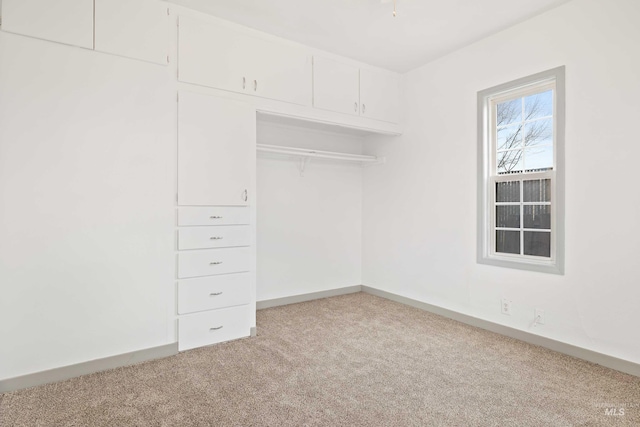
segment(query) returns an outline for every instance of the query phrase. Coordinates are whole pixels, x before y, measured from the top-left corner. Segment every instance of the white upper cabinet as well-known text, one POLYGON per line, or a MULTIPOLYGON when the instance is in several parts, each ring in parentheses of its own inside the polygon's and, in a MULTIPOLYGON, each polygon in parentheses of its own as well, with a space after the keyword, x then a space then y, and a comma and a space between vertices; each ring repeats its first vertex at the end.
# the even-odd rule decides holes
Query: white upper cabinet
POLYGON ((313 59, 313 106, 317 108, 354 115, 359 115, 359 68, 354 66, 316 56, 313 59))
POLYGON ((1 0, 2 10, 2 29, 6 31, 56 42, 93 49, 93 32, 94 0, 1 0))
POLYGON ((311 72, 311 56, 302 48, 286 45, 257 38, 253 38, 250 43, 254 54, 250 56, 251 65, 249 70, 254 80, 249 90, 254 89, 255 94, 262 97, 279 100, 301 105, 310 105, 312 85, 311 72))
POLYGON ((247 74, 250 67, 246 52, 249 48, 248 38, 229 31, 224 27, 214 25, 208 22, 180 15, 179 20, 178 53, 178 81, 239 92, 244 91, 248 86, 247 74))
POLYGON ((95 0, 95 49, 100 51, 160 64, 166 64, 168 52, 168 16, 166 4, 157 0, 95 0))
POLYGON ((375 70, 362 68, 360 71, 360 107, 361 116, 384 121, 395 123, 399 122, 399 76, 395 73, 384 70, 375 70))
POLYGON ((399 78, 397 74, 382 69, 362 68, 352 65, 320 57, 314 55, 313 62, 313 106, 317 108, 379 120, 393 123, 397 123, 399 119, 399 78))
POLYGON ((255 166, 256 122, 256 113, 254 108, 247 103, 206 95, 180 91, 178 107, 178 204, 182 206, 209 206, 213 205, 244 206, 248 204, 248 191, 251 187, 252 171, 255 166))
POLYGON ((304 49, 251 36, 226 26, 186 16, 179 16, 178 58, 179 81, 283 101, 307 106, 310 102, 311 88, 311 70, 309 58, 304 49))

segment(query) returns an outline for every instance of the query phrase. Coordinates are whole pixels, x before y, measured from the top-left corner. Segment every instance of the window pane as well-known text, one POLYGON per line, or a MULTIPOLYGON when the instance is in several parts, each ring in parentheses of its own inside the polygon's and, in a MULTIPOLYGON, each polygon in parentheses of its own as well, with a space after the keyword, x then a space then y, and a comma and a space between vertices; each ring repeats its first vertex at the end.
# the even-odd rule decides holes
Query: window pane
POLYGON ((553 115, 553 90, 549 90, 537 94, 525 97, 525 119, 527 120, 553 115))
POLYGON ((541 147, 533 147, 525 149, 525 153, 524 157, 525 163, 525 170, 530 171, 534 171, 549 170, 553 168, 553 146, 543 146, 541 147))
POLYGON ((524 231, 524 254, 529 255, 545 257, 550 258, 550 232, 546 232, 524 231))
POLYGON ((498 174, 506 174, 513 173, 522 172, 523 168, 522 150, 510 150, 510 151, 497 152, 497 168, 498 174))
POLYGON ((522 98, 512 100, 497 104, 497 109, 496 126, 502 126, 513 123, 522 121, 522 98))
POLYGON ((496 252, 503 253, 520 254, 520 231, 508 231, 496 230, 496 252))
POLYGON ((500 150, 518 148, 522 148, 522 124, 517 124, 504 127, 497 129, 497 149, 500 150))
POLYGON ((528 122, 525 124, 524 131, 525 146, 527 147, 543 145, 553 145, 553 119, 544 119, 542 120, 537 120, 532 122, 528 122))
POLYGON ((551 228, 551 206, 547 205, 539 205, 535 206, 529 205, 525 205, 523 208, 523 216, 524 228, 549 229, 551 228))
POLYGON ((520 228, 520 206, 496 206, 496 227, 515 228, 520 228))
POLYGON ((496 183, 496 202, 520 202, 520 181, 510 181, 508 182, 500 182, 496 183))
POLYGON ((524 202, 547 202, 551 201, 551 179, 544 179, 542 180, 527 180, 523 181, 524 202))

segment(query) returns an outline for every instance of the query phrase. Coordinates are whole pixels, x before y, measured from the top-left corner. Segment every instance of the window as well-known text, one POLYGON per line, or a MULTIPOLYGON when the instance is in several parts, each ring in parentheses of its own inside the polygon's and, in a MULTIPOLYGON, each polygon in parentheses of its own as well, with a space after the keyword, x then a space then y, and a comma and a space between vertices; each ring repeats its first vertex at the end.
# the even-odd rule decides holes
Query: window
POLYGON ((564 66, 478 92, 479 147, 478 152, 479 177, 478 182, 478 262, 493 265, 559 274, 563 274, 564 242, 564 66))

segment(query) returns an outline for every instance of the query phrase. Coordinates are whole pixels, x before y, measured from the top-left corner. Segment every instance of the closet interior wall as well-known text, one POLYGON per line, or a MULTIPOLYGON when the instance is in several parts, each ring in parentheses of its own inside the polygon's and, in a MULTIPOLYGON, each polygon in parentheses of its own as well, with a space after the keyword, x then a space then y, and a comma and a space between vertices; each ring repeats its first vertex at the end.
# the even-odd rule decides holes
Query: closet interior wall
MULTIPOLYGON (((335 289, 361 284, 362 196, 363 167, 349 162, 313 158, 308 160, 301 174, 299 157, 258 152, 257 170, 257 302, 261 301, 335 289)), ((272 123, 258 120, 257 133, 257 143, 357 154, 362 154, 363 136, 272 123)))

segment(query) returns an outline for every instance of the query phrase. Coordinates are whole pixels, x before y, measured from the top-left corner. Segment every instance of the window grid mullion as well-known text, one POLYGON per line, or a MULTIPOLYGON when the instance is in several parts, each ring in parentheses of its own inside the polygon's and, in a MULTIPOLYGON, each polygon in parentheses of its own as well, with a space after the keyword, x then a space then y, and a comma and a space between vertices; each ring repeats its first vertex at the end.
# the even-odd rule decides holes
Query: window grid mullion
MULTIPOLYGON (((525 124, 532 123, 538 121, 548 120, 553 118, 553 114, 548 116, 543 116, 528 120, 524 120, 525 124)), ((515 123, 509 123, 504 125, 496 126, 496 129, 499 130, 506 128, 515 124, 517 124, 517 122, 513 122, 515 123)))
POLYGON ((495 202, 496 207, 497 206, 516 206, 520 205, 520 203, 524 204, 526 206, 549 206, 553 203, 551 202, 495 202))
MULTIPOLYGON (((524 214, 523 216, 524 206, 523 202, 524 196, 524 189, 523 184, 524 180, 522 178, 520 181, 520 254, 524 256, 524 214)), ((523 115, 524 113, 524 97, 523 99, 523 115)), ((524 158, 523 159, 523 167, 524 165, 524 158)), ((524 156, 524 150, 522 155, 524 156)))

